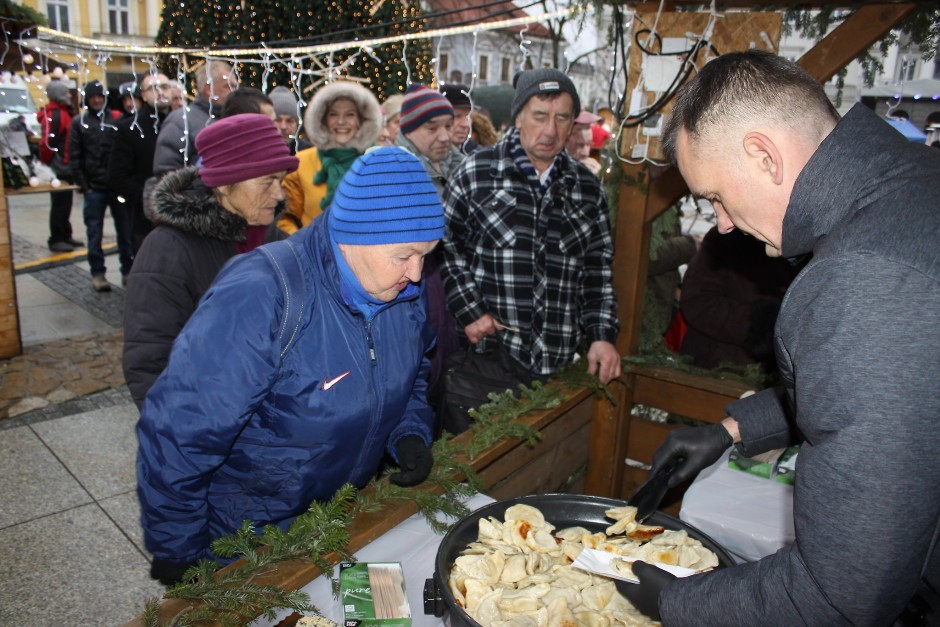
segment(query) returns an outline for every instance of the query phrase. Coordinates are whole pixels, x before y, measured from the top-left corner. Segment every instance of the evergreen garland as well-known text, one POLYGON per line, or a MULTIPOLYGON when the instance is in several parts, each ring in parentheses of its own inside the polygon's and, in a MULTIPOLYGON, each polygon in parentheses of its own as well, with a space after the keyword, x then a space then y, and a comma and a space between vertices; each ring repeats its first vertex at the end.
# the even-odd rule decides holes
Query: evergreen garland
POLYGON ((392 502, 411 501, 436 533, 443 533, 451 526, 438 515, 459 519, 471 513, 462 500, 479 492, 483 485, 470 463, 484 451, 507 438, 520 438, 533 447, 541 437, 539 431, 519 421, 527 413, 557 408, 573 391, 583 387, 593 388, 598 394, 606 394, 606 389, 596 377, 588 374, 583 359, 555 377, 551 385, 534 382, 531 386, 519 385, 518 398, 511 391, 490 395, 491 402, 470 411, 474 420, 467 443, 457 443, 447 434, 432 445, 434 465, 428 479, 419 487, 406 488, 389 483, 387 477, 376 478, 361 492, 347 483, 328 502, 315 502, 285 530, 273 525, 265 526, 258 535, 255 525, 247 521, 234 534, 217 539, 212 544, 212 552, 221 557, 244 560, 240 565, 221 570, 218 562, 201 561, 185 573, 183 582, 167 590, 163 597, 190 600, 192 605, 165 623, 159 621, 159 599, 147 600, 142 617, 145 627, 185 627, 212 621, 226 627, 242 626, 259 615, 273 620, 277 608, 321 614, 302 591, 289 592, 275 586, 258 584, 253 580, 274 570, 278 562, 301 561, 313 563, 329 578, 335 595, 338 591, 338 581, 331 576, 334 562, 350 558, 348 528, 361 513, 380 511, 392 502))

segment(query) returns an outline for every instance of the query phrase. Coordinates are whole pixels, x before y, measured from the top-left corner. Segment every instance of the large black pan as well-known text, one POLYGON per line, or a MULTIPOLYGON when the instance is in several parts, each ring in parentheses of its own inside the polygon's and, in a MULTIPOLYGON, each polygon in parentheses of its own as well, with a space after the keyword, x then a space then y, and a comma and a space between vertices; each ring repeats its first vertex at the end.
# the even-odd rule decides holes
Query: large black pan
MULTIPOLYGON (((520 497, 495 502, 483 507, 457 522, 443 538, 436 557, 434 577, 426 581, 424 595, 425 613, 443 617, 445 623, 451 627, 473 627, 478 625, 456 602, 448 586, 448 579, 452 564, 464 549, 478 538, 478 519, 491 516, 501 521, 507 508, 517 504, 524 504, 539 508, 546 520, 559 529, 574 526, 582 526, 593 532, 602 531, 614 523, 603 514, 607 510, 625 505, 624 501, 608 498, 586 495, 558 494, 544 494, 520 497)), ((719 567, 732 567, 735 562, 723 548, 703 533, 676 518, 657 511, 649 517, 645 524, 662 526, 668 529, 685 530, 718 556, 719 567)))

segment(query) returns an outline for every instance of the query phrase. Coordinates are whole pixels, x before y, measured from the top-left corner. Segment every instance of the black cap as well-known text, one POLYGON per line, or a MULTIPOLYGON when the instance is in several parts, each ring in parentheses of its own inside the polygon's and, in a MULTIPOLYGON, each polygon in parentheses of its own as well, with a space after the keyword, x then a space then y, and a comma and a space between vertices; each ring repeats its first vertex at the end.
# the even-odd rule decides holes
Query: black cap
POLYGON ((140 97, 141 93, 139 83, 135 81, 131 81, 123 83, 119 86, 119 92, 122 97, 127 96, 140 97))
POLYGON ((514 120, 530 98, 538 94, 568 93, 572 97, 574 106, 573 117, 578 116, 581 110, 580 99, 574 84, 569 77, 559 70, 554 68, 538 68, 517 73, 512 81, 516 92, 511 105, 510 118, 514 120))
POLYGON ((94 80, 86 83, 83 88, 83 92, 86 99, 91 96, 98 95, 104 96, 106 92, 104 85, 100 81, 94 80))
POLYGON ((465 94, 470 91, 468 86, 461 84, 448 84, 441 87, 440 91, 451 104, 455 108, 465 108, 472 109, 472 104, 471 99, 465 94))

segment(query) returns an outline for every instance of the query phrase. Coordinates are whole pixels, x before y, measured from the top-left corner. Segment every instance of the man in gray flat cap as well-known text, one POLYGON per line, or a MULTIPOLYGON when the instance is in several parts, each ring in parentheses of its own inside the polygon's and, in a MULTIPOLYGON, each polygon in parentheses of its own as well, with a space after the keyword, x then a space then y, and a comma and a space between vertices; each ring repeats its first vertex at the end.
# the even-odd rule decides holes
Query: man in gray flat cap
POLYGON ((557 69, 545 68, 517 73, 514 82, 516 93, 510 110, 515 125, 498 143, 466 157, 447 184, 443 196, 448 229, 443 242, 443 276, 450 308, 470 344, 483 353, 494 352, 498 335, 509 354, 535 377, 547 377, 567 367, 578 354, 587 361, 588 369, 605 383, 621 375, 621 361, 615 344, 619 328, 611 268, 613 249, 607 202, 598 178, 563 151, 581 106, 573 81, 557 69))

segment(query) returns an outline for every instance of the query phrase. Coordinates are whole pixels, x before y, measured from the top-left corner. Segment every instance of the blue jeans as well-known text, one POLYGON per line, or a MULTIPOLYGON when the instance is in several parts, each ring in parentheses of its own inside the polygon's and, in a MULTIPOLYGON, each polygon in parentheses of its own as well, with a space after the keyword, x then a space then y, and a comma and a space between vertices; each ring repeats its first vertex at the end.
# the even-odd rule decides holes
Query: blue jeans
POLYGON ((88 257, 92 276, 105 274, 105 257, 102 250, 103 226, 106 209, 110 209, 115 228, 118 246, 121 275, 130 273, 134 250, 133 246, 131 217, 125 203, 119 203, 115 192, 94 190, 84 193, 84 203, 83 216, 86 229, 88 257))

